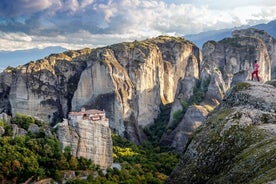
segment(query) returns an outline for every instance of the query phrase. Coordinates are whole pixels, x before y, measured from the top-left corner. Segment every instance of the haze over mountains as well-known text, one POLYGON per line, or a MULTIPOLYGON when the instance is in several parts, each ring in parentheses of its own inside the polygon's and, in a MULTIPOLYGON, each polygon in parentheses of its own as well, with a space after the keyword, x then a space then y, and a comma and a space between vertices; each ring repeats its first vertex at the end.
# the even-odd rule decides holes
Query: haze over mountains
MULTIPOLYGON (((4 69, 9 66, 15 67, 29 62, 44 58, 45 57, 53 53, 58 53, 66 51, 67 49, 62 47, 56 46, 52 46, 54 47, 47 47, 43 49, 31 49, 27 50, 7 51, 0 51, 0 72, 4 69)), ((270 34, 271 36, 276 37, 276 20, 274 20, 266 24, 260 24, 252 26, 234 27, 236 28, 226 29, 216 30, 204 32, 198 34, 194 34, 186 35, 184 37, 185 39, 193 42, 194 43, 201 49, 203 44, 207 41, 211 40, 218 41, 222 39, 227 37, 231 37, 231 32, 236 29, 244 29, 250 27, 252 27, 258 29, 263 30, 270 34)))
POLYGON ((68 49, 66 49, 58 46, 55 46, 51 47, 47 47, 43 49, 31 49, 27 50, 7 51, 0 51, 0 70, 2 70, 9 66, 15 67, 19 65, 21 65, 27 63, 31 61, 35 61, 35 60, 44 58, 44 57, 49 55, 53 53, 58 53, 63 52, 68 49))
POLYGON ((255 28, 261 30, 263 30, 271 35, 271 36, 276 37, 276 20, 273 20, 266 24, 260 24, 252 26, 247 26, 237 27, 229 29, 225 29, 209 31, 196 34, 185 35, 184 38, 193 42, 194 43, 201 49, 204 43, 207 41, 211 40, 218 41, 222 39, 227 37, 231 37, 231 35, 232 31, 238 29, 255 28))

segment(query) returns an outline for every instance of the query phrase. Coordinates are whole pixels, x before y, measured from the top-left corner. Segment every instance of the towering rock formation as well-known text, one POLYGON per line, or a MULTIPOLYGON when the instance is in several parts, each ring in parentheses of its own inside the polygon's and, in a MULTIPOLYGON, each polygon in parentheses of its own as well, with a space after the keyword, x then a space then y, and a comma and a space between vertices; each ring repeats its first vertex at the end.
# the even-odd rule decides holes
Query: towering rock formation
MULTIPOLYGON (((257 59, 260 65, 260 69, 259 74, 261 77, 262 82, 270 80, 272 75, 271 69, 275 60, 275 39, 262 31, 251 29, 246 30, 238 30, 233 32, 233 38, 226 38, 218 42, 213 41, 209 41, 204 44, 202 51, 202 56, 203 60, 200 69, 200 81, 201 83, 199 88, 194 90, 200 90, 206 92, 204 99, 200 106, 193 106, 188 108, 187 113, 177 127, 172 132, 164 135, 161 141, 161 144, 169 144, 174 147, 177 151, 182 152, 186 145, 188 139, 198 125, 202 124, 204 119, 208 113, 208 107, 212 106, 213 107, 217 106, 222 100, 227 90, 239 82, 251 79, 251 73, 253 69, 254 61, 257 59)), ((173 108, 171 113, 175 112, 173 108)))
POLYGON ((237 84, 229 90, 221 104, 211 113, 209 114, 205 124, 198 129, 190 142, 184 152, 180 162, 172 173, 167 182, 168 184, 172 183, 176 184, 181 183, 192 184, 207 183, 205 184, 222 183, 241 183, 245 184, 250 183, 275 183, 276 179, 275 171, 276 165, 275 155, 276 145, 276 91, 275 86, 249 81, 251 82, 242 82, 237 84))
POLYGON ((100 165, 101 168, 105 168, 110 167, 113 161, 112 148, 113 150, 112 144, 111 131, 109 127, 109 120, 105 116, 105 112, 97 110, 85 110, 84 108, 79 112, 70 112, 68 119, 64 119, 63 123, 59 123, 56 125, 59 141, 60 139, 62 151, 68 146, 69 146, 74 157, 84 157, 92 160, 95 164, 100 165))
POLYGON ((117 133, 136 143, 140 143, 146 138, 143 132, 144 128, 152 124, 160 112, 160 105, 168 104, 172 106, 168 128, 172 130, 163 136, 161 143, 175 147, 178 151, 182 151, 186 144, 188 136, 201 124, 210 110, 209 106, 216 106, 221 102, 227 90, 238 82, 249 79, 254 60, 258 59, 260 63, 260 75, 263 82, 271 79, 271 66, 274 62, 275 54, 274 39, 265 33, 263 35, 254 29, 250 37, 250 31, 233 32, 233 38, 226 38, 218 42, 210 41, 203 46, 202 55, 200 51, 194 44, 181 38, 163 36, 138 42, 138 41, 117 44, 106 47, 94 49, 85 49, 77 51, 70 51, 59 54, 55 54, 43 59, 15 68, 9 68, 0 74, 0 111, 14 114, 18 112, 38 117, 45 121, 56 123, 67 117, 69 111, 80 111, 81 107, 105 110, 110 122, 110 127, 117 133), (176 113, 185 111, 191 114, 184 115, 179 125, 175 128, 174 117, 176 113), (204 98, 203 103, 186 108, 183 104, 189 102, 192 106, 194 97, 204 98))
POLYGON ((271 63, 270 59, 266 45, 262 40, 255 37, 248 37, 242 36, 240 37, 226 38, 218 42, 210 41, 204 44, 202 52, 203 54, 203 63, 201 75, 201 80, 205 80, 209 79, 210 82, 206 96, 206 99, 212 102, 220 102, 223 98, 226 91, 232 86, 241 81, 250 80, 251 78, 251 73, 253 69, 254 61, 257 59, 260 65, 260 69, 259 73, 263 82, 267 81, 271 79, 271 63))
POLYGON ((199 49, 193 44, 181 38, 161 36, 160 37, 146 40, 141 42, 122 43, 92 50, 88 49, 84 49, 79 51, 70 51, 59 54, 52 55, 44 59, 21 66, 5 70, 0 76, 1 84, 0 97, 1 103, 0 110, 14 115, 17 112, 38 117, 43 120, 56 123, 66 117, 69 111, 80 111, 81 107, 93 108, 106 111, 107 116, 110 120, 110 127, 119 134, 128 138, 134 142, 139 143, 145 138, 142 129, 152 123, 159 113, 159 105, 175 102, 175 108, 180 104, 174 100, 176 96, 181 101, 190 97, 196 81, 199 76, 199 68, 201 60, 201 54, 199 49))
POLYGON ((110 120, 110 126, 119 134, 125 136, 134 142, 139 143, 144 139, 143 128, 153 123, 159 112, 159 107, 161 103, 165 104, 173 102, 177 93, 182 92, 183 98, 187 98, 190 94, 194 86, 194 81, 187 79, 197 78, 201 58, 199 49, 189 42, 180 38, 166 37, 158 37, 158 38, 146 40, 142 42, 123 43, 104 48, 98 49, 92 52, 87 63, 87 67, 83 72, 76 91, 72 100, 72 109, 77 110, 83 105, 93 107, 99 109, 105 109, 110 120), (179 85, 184 86, 182 90, 177 89, 179 85))
POLYGON ((24 114, 37 117, 47 122, 50 121, 52 122, 65 116, 71 108, 71 100, 76 87, 76 83, 78 82, 80 74, 86 66, 87 55, 92 51, 89 49, 85 49, 81 51, 75 51, 52 55, 44 59, 29 63, 23 66, 20 66, 16 68, 5 70, 1 75, 1 85, 5 87, 1 89, 3 92, 1 96, 4 107, 11 107, 6 109, 2 107, 1 110, 14 115, 18 112, 24 114), (11 80, 6 81, 7 75, 11 80))
POLYGON ((262 40, 265 44, 271 63, 271 79, 276 79, 276 40, 270 35, 262 30, 258 30, 253 28, 249 29, 236 30, 232 32, 233 37, 253 37, 262 40))

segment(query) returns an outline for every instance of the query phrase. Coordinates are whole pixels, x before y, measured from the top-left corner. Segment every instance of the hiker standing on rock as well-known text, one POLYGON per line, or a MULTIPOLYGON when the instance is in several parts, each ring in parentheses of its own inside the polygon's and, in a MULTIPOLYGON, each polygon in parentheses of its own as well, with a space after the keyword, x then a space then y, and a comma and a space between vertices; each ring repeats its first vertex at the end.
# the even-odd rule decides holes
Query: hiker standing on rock
POLYGON ((255 60, 254 69, 252 73, 251 74, 251 80, 253 80, 254 76, 255 74, 256 76, 258 81, 260 81, 260 79, 258 75, 259 68, 259 64, 258 64, 257 60, 255 60))

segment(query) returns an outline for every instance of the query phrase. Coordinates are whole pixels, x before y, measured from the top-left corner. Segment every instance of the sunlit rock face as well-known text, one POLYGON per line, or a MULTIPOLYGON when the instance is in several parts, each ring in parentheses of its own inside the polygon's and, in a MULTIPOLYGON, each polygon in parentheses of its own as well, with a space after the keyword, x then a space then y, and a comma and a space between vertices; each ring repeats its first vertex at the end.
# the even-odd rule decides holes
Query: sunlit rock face
MULTIPOLYGON (((14 115, 18 112, 34 116, 47 122, 56 123, 67 117, 69 111, 80 111, 81 107, 93 108, 105 111, 110 121, 110 128, 118 134, 136 143, 142 143, 146 138, 143 129, 153 124, 160 111, 160 105, 171 104, 171 110, 168 128, 173 126, 175 112, 183 110, 183 103, 188 101, 198 93, 194 92, 195 87, 205 92, 204 103, 196 106, 199 111, 194 119, 188 122, 190 131, 206 116, 206 105, 217 106, 224 97, 227 90, 240 81, 249 80, 254 60, 258 58, 260 65, 260 75, 263 81, 270 80, 273 60, 275 54, 273 42, 267 34, 262 35, 254 31, 252 36, 241 33, 235 33, 233 38, 227 38, 218 42, 210 41, 204 44, 202 52, 192 43, 182 38, 163 36, 142 41, 137 41, 117 44, 97 49, 85 49, 77 51, 69 51, 59 54, 55 54, 38 61, 14 68, 9 68, 0 74, 0 111, 14 115)), ((184 148, 186 143, 177 140, 187 140, 186 134, 180 133, 186 121, 182 119, 181 124, 162 138, 167 145, 173 146, 179 151, 184 148)))
POLYGON ((77 89, 72 100, 72 109, 76 110, 83 106, 90 106, 99 109, 104 109, 110 119, 110 126, 119 134, 125 136, 134 142, 139 143, 144 140, 143 128, 152 124, 160 111, 158 107, 162 104, 172 103, 175 102, 175 96, 180 96, 181 99, 187 98, 191 95, 196 79, 199 75, 200 57, 201 57, 199 49, 193 44, 181 38, 167 37, 159 37, 141 42, 124 43, 113 45, 109 47, 94 50, 91 54, 86 68, 82 73, 77 89))
POLYGON ((262 40, 265 44, 271 63, 271 79, 276 79, 276 40, 270 35, 264 31, 251 28, 252 29, 248 29, 236 30, 232 32, 233 37, 254 37, 262 40))
POLYGON ((1 75, 1 105, 2 111, 15 115, 17 112, 34 116, 47 122, 56 123, 67 117, 69 111, 79 111, 81 107, 85 107, 105 110, 107 116, 110 120, 110 127, 117 133, 137 143, 141 143, 146 138, 142 129, 152 124, 160 112, 159 108, 161 104, 166 104, 173 103, 173 108, 176 110, 183 99, 187 99, 191 96, 195 84, 199 77, 199 70, 201 58, 200 50, 192 43, 181 38, 163 36, 139 42, 137 41, 117 44, 106 47, 94 49, 85 49, 77 51, 69 51, 59 54, 54 54, 41 60, 35 61, 22 66, 5 70, 1 75))
MULTIPOLYGON (((202 103, 197 106, 201 113, 194 117, 194 113, 190 110, 195 108, 189 108, 176 128, 171 131, 166 132, 161 139, 161 145, 169 145, 175 148, 177 151, 182 152, 189 138, 192 134, 196 125, 203 124, 203 121, 208 113, 208 106, 214 107, 220 104, 224 97, 227 90, 228 90, 234 85, 242 81, 246 81, 251 79, 251 73, 253 69, 254 62, 257 58, 260 66, 259 76, 261 77, 261 83, 270 80, 273 75, 272 70, 276 52, 274 50, 275 40, 265 32, 253 29, 249 29, 247 30, 238 30, 233 32, 233 37, 224 39, 218 42, 212 41, 208 41, 203 45, 202 54, 202 64, 199 68, 199 76, 200 86, 195 90, 199 90, 206 92, 202 103)), ((169 130, 173 122, 173 114, 175 114, 183 109, 183 104, 182 106, 183 99, 179 99, 176 95, 173 107, 172 108, 170 121, 168 128, 169 130)), ((193 83, 191 79, 189 84, 182 85, 186 87, 193 83)), ((190 94, 194 94, 192 90, 190 94)), ((199 93, 194 93, 196 95, 199 93)))
MULTIPOLYGON (((87 54, 89 54, 91 50, 87 49, 80 51, 70 51, 60 54, 54 54, 46 58, 12 69, 9 73, 11 77, 12 82, 10 82, 8 98, 11 113, 14 115, 18 112, 19 113, 26 114, 37 117, 46 122, 54 122, 63 117, 67 114, 71 107, 70 104, 73 94, 76 88, 76 84, 79 79, 80 74, 87 64, 85 63, 87 54)), ((8 85, 5 81, 1 82, 8 85)), ((3 74, 7 73, 5 70, 3 74)))
POLYGON ((70 147, 73 156, 78 157, 83 157, 92 160, 94 164, 100 165, 103 169, 111 166, 113 162, 112 148, 112 144, 111 131, 109 127, 109 120, 105 116, 105 112, 97 110, 87 110, 83 109, 79 112, 70 112, 68 119, 64 119, 63 123, 58 123, 56 126, 59 140, 60 140, 62 151, 67 147, 70 147))
POLYGON ((206 96, 208 100, 214 102, 221 101, 226 91, 232 86, 241 81, 250 80, 254 65, 254 61, 257 59, 259 63, 260 67, 259 74, 263 82, 267 81, 271 79, 271 62, 265 42, 257 38, 253 37, 249 37, 241 36, 242 37, 226 38, 218 42, 209 41, 204 44, 202 52, 203 56, 203 62, 201 76, 201 80, 205 80, 210 79, 210 83, 206 96))

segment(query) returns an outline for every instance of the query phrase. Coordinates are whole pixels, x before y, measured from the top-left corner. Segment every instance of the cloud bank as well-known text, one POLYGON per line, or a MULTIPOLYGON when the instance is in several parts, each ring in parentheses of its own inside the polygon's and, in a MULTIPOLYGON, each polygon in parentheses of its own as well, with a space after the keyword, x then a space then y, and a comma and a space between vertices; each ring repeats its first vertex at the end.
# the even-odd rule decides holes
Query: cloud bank
POLYGON ((186 34, 198 33, 204 31, 233 27, 247 24, 252 25, 267 22, 276 19, 276 4, 275 0, 246 0, 241 2, 234 0, 223 0, 216 2, 209 0, 166 0, 162 1, 152 0, 35 0, 2 0, 0 6, 0 50, 15 50, 35 48, 43 48, 49 46, 61 46, 70 49, 78 49, 86 47, 98 47, 124 41, 140 40, 160 35, 171 35, 182 36, 186 34))

